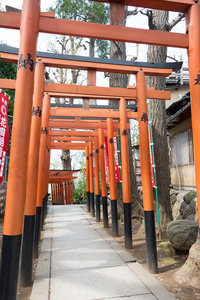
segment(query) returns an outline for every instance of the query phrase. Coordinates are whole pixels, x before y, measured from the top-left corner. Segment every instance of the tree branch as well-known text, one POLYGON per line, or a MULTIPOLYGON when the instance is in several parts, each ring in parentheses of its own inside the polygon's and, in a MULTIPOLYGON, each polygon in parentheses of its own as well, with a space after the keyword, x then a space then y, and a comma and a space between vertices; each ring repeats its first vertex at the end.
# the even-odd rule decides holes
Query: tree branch
POLYGON ((172 21, 172 22, 167 24, 166 26, 169 32, 170 31, 171 31, 173 27, 177 24, 183 19, 185 15, 183 13, 179 13, 175 19, 173 20, 172 21))
POLYGON ((129 11, 127 10, 125 15, 125 19, 126 18, 130 16, 136 15, 138 12, 138 8, 137 6, 134 10, 129 11))

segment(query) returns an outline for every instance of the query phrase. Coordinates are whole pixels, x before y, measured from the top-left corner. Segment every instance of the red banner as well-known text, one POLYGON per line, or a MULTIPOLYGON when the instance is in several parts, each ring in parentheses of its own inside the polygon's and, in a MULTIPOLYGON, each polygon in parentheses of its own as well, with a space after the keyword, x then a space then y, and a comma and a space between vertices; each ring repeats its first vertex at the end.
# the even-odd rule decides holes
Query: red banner
POLYGON ((108 185, 109 183, 109 166, 108 151, 108 147, 107 136, 105 136, 104 139, 104 152, 105 166, 106 182, 108 185))
POLYGON ((115 172, 116 182, 120 182, 121 177, 120 174, 119 158, 118 157, 118 149, 117 138, 115 137, 113 138, 114 142, 114 147, 115 153, 114 151, 115 155, 115 172))
MULTIPOLYGON (((120 169, 118 155, 118 150, 117 139, 115 136, 113 139, 114 143, 114 147, 115 165, 115 172, 116 182, 120 182, 121 178, 120 173, 120 169)), ((106 181, 107 185, 109 182, 109 166, 108 149, 108 145, 107 136, 105 136, 104 149, 105 163, 106 181)))
POLYGON ((4 168, 6 159, 7 146, 9 139, 9 131, 7 117, 7 113, 9 102, 9 98, 5 96, 1 91, 0 94, 0 183, 2 183, 3 179, 4 168))

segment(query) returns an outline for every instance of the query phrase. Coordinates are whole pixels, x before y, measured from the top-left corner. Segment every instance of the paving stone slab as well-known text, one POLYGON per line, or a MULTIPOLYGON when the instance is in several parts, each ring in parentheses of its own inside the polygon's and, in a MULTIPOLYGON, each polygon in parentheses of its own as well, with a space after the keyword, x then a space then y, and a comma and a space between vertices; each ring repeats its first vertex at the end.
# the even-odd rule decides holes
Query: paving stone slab
POLYGON ((62 239, 57 244, 54 239, 53 242, 52 266, 52 270, 65 270, 78 269, 100 267, 98 268, 113 266, 123 265, 124 262, 119 256, 110 246, 107 242, 101 239, 79 240, 66 240, 62 239))
POLYGON ((83 300, 104 299, 114 297, 120 297, 124 296, 128 297, 134 295, 140 295, 149 294, 150 292, 148 289, 127 266, 120 266, 118 267, 100 268, 90 269, 86 269, 62 272, 53 272, 51 282, 51 300, 63 299, 78 300, 80 299, 83 300))

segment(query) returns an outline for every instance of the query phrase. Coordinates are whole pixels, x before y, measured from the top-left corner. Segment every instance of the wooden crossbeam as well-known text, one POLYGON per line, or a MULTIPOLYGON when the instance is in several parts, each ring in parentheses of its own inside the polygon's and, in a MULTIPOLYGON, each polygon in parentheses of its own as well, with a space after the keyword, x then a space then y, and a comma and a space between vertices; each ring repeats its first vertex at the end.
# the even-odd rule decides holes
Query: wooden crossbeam
MULTIPOLYGON (((106 122, 102 123, 104 122, 99 123, 95 122, 84 122, 64 121, 51 121, 50 119, 49 123, 49 127, 52 128, 69 129, 73 129, 71 128, 78 129, 96 129, 100 128, 104 129, 108 127, 107 126, 106 122)), ((113 123, 113 127, 116 129, 120 129, 120 124, 116 123, 113 123)), ((130 124, 127 124, 128 129, 130 128, 130 124)))
MULTIPOLYGON (((87 22, 75 21, 63 19, 57 19, 44 17, 40 17, 39 27, 39 31, 44 33, 64 35, 106 40, 115 41, 145 44, 165 46, 181 48, 188 48, 189 44, 188 34, 183 34, 170 32, 160 31, 132 28, 121 26, 100 24, 87 22)), ((16 29, 20 30, 20 14, 14 13, 4 12, 0 12, 0 27, 5 28, 16 29)), ((161 0, 162 2, 165 0, 161 0)))
POLYGON ((84 142, 92 141, 93 143, 94 139, 95 138, 89 137, 72 137, 74 136, 70 137, 61 137, 61 136, 59 137, 51 136, 50 140, 53 141, 64 141, 62 142, 67 141, 86 141, 84 142))
MULTIPOLYGON (((49 135, 53 137, 69 136, 69 137, 73 136, 74 137, 92 137, 99 136, 99 135, 98 131, 77 131, 73 130, 71 131, 55 130, 49 130, 49 135)), ((117 131, 112 134, 117 137, 118 135, 117 131)), ((104 131, 104 136, 107 136, 107 131, 104 131)), ((106 129, 106 124, 105 127, 106 129)))
MULTIPOLYGON (((37 59, 40 59, 47 67, 64 68, 70 69, 87 70, 92 69, 101 72, 109 72, 131 74, 135 74, 139 71, 141 67, 139 65, 138 67, 129 65, 122 65, 102 63, 93 62, 76 60, 58 59, 37 56, 37 59)), ((171 74, 173 70, 170 68, 157 68, 143 67, 143 70, 147 76, 162 76, 166 77, 170 75, 171 74)), ((5 62, 18 64, 18 55, 16 54, 12 54, 8 53, 0 52, 1 59, 5 62)))
MULTIPOLYGON (((50 83, 46 83, 45 86, 45 92, 49 93, 50 96, 52 96, 52 92, 61 93, 65 94, 65 97, 67 97, 71 94, 75 95, 76 98, 81 97, 81 98, 90 96, 91 97, 95 97, 96 99, 100 99, 97 97, 104 97, 104 99, 108 99, 111 97, 118 99, 122 98, 122 97, 128 100, 134 100, 137 98, 137 94, 135 86, 129 89, 123 88, 102 87, 92 86, 74 85, 66 84, 50 83)), ((155 90, 152 88, 147 88, 147 98, 166 100, 167 99, 171 99, 171 93, 167 91, 159 91, 155 90)), ((0 83, 1 85, 1 80, 0 83)))
MULTIPOLYGON (((117 111, 116 111, 109 109, 97 109, 89 110, 77 109, 71 110, 73 109, 68 110, 68 108, 51 108, 50 112, 50 116, 54 116, 77 117, 99 118, 120 118, 120 114, 119 110, 117 111)), ((137 118, 138 116, 137 112, 135 112, 128 110, 127 113, 127 118, 132 119, 137 118)))
POLYGON ((59 146, 63 146, 72 147, 70 146, 75 147, 84 147, 88 145, 88 142, 82 143, 75 143, 69 142, 65 141, 67 142, 52 142, 50 143, 50 147, 54 146, 59 147, 59 146))
MULTIPOLYGON (((130 6, 143 7, 153 9, 163 10, 180 12, 184 13, 188 7, 194 4, 194 1, 192 0, 123 0, 119 3, 124 3, 122 4, 130 6)), ((94 0, 99 2, 110 3, 112 1, 111 0, 94 0)), ((114 2, 118 3, 120 2, 118 1, 114 1, 112 0, 113 3, 114 2)))
MULTIPOLYGON (((64 97, 72 97, 81 98, 88 97, 86 98, 105 99, 113 99, 118 100, 122 97, 128 100, 135 100, 137 95, 136 88, 132 88, 128 89, 124 88, 117 88, 103 87, 89 86, 73 85, 53 83, 45 83, 45 92, 49 93, 50 96, 55 96, 55 92, 58 97, 63 94, 64 97)), ((171 99, 171 93, 168 91, 158 91, 151 88, 147 88, 147 98, 164 100, 171 99)), ((9 79, 0 79, 0 89, 9 89, 14 90, 16 81, 9 79)))
POLYGON ((62 150, 60 149, 65 150, 83 150, 81 151, 85 150, 85 147, 74 147, 70 146, 72 147, 62 146, 57 147, 59 146, 52 146, 51 149, 58 150, 62 150))

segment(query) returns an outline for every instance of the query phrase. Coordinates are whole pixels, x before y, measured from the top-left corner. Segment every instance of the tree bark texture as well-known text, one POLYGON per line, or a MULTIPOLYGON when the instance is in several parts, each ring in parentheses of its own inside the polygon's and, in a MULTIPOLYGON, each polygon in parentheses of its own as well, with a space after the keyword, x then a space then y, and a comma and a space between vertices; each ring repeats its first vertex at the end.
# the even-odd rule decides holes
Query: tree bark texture
MULTIPOLYGON (((169 189, 169 160, 167 138, 166 118, 166 114, 165 101, 152 99, 150 102, 152 121, 153 137, 154 141, 155 159, 157 179, 158 191, 159 206, 162 228, 166 228, 167 224, 172 220, 172 214, 170 202, 169 189)), ((152 10, 152 12, 148 15, 149 19, 149 28, 155 30, 160 30, 167 31, 168 16, 168 12, 152 10)), ((147 58, 148 62, 154 63, 159 62, 165 62, 167 57, 167 48, 159 46, 153 46, 149 45, 148 48, 147 58)), ((165 90, 165 77, 146 77, 146 83, 148 87, 153 87, 157 90, 165 90)))
MULTIPOLYGON (((143 210, 141 204, 137 186, 136 177, 133 166, 133 162, 131 142, 130 132, 128 129, 129 151, 130 174, 131 192, 132 214, 139 216, 143 210)), ((110 25, 118 25, 125 26, 125 14, 124 5, 119 3, 111 3, 110 10, 110 25)), ((110 43, 110 59, 125 60, 126 58, 126 50, 125 43, 112 41, 110 43)), ((126 88, 127 84, 128 76, 125 74, 113 73, 109 73, 110 81, 110 87, 126 88)), ((118 213, 121 217, 123 214, 123 204, 122 191, 122 187, 121 183, 117 183, 117 197, 118 213)), ((114 105, 118 104, 118 101, 109 101, 109 105, 114 105)))

